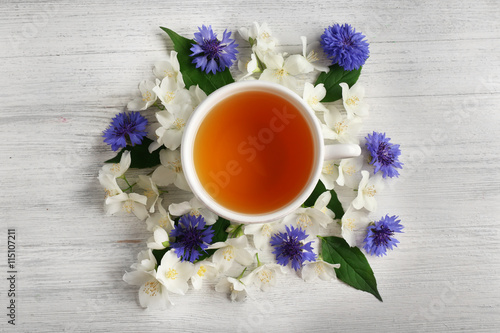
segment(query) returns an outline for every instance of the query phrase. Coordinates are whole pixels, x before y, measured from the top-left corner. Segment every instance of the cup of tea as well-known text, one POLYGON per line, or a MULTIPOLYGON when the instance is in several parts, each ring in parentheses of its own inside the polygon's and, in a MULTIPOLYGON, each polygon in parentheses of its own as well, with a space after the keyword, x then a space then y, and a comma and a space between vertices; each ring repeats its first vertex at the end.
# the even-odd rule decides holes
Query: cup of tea
POLYGON ((356 157, 362 152, 358 145, 350 144, 324 145, 320 123, 313 111, 302 98, 287 88, 277 84, 260 81, 243 81, 227 85, 210 94, 195 110, 186 124, 181 145, 181 158, 183 170, 188 184, 196 197, 214 213, 231 221, 242 223, 260 223, 278 220, 300 207, 313 191, 319 179, 324 160, 356 157))

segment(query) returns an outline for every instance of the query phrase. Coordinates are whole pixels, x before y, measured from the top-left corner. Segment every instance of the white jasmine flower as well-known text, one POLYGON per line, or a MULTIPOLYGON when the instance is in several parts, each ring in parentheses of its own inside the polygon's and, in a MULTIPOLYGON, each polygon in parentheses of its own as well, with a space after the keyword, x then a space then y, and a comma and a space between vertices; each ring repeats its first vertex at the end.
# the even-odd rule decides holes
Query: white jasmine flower
POLYGON ((278 83, 287 87, 295 91, 297 87, 297 80, 294 76, 307 72, 304 63, 308 62, 300 55, 293 55, 286 58, 286 61, 282 54, 267 54, 264 58, 264 62, 267 68, 262 73, 259 79, 262 80, 278 83))
POLYGON ((339 268, 341 264, 331 264, 322 260, 316 260, 318 261, 306 263, 302 268, 301 273, 302 278, 307 282, 314 280, 319 277, 320 279, 325 281, 329 281, 336 277, 335 268, 339 268))
POLYGON ((277 41, 272 35, 272 33, 269 27, 268 27, 267 23, 263 23, 263 24, 259 26, 258 22, 254 22, 252 27, 251 28, 251 34, 257 41, 261 46, 262 47, 265 45, 267 49, 271 49, 275 47, 277 42, 277 41))
POLYGON ((240 80, 243 80, 255 73, 261 72, 262 71, 258 64, 258 62, 255 53, 251 53, 250 58, 241 57, 238 61, 238 68, 241 72, 246 73, 240 80))
MULTIPOLYGON (((156 130, 161 127, 162 127, 160 123, 156 122, 153 122, 148 125, 146 129, 147 133, 147 137, 152 140, 148 148, 149 153, 151 153, 159 148, 163 146, 163 143, 160 141, 159 143, 159 138, 157 134, 156 135, 156 130)), ((155 111, 155 115, 156 117, 156 113, 155 111)))
POLYGON ((199 85, 193 85, 189 87, 189 91, 191 98, 192 103, 195 108, 198 105, 207 98, 207 96, 205 92, 199 87, 199 85))
POLYGON ((121 194, 123 192, 117 183, 117 181, 114 175, 105 172, 101 170, 100 169, 98 179, 101 185, 104 189, 105 195, 105 199, 121 194))
POLYGON ((347 209, 341 220, 341 235, 351 247, 361 245, 363 240, 366 233, 366 229, 369 223, 368 217, 366 213, 362 211, 355 210, 352 205, 347 209))
POLYGON ((103 165, 102 170, 104 173, 109 174, 116 178, 118 178, 122 176, 129 168, 131 163, 131 155, 130 151, 124 151, 120 158, 120 162, 118 163, 108 163, 103 165))
MULTIPOLYGON (((155 277, 151 277, 146 281, 142 284, 139 290, 139 302, 142 307, 147 308, 157 309, 163 311, 170 307, 173 303, 169 298, 167 288, 158 281, 155 277)), ((133 284, 137 281, 127 278, 126 283, 133 284)))
POLYGON ((157 138, 158 143, 162 144, 171 150, 175 150, 180 146, 184 129, 188 119, 193 111, 191 104, 184 104, 180 105, 170 105, 170 111, 161 111, 156 113, 156 117, 161 126, 156 131, 157 138))
POLYGON ((336 181, 340 186, 346 186, 350 188, 357 188, 361 179, 361 174, 360 172, 363 165, 363 156, 359 156, 354 158, 342 159, 338 168, 338 177, 336 181))
POLYGON ((154 67, 153 72, 156 77, 161 80, 167 77, 173 78, 177 81, 179 86, 184 87, 184 84, 181 72, 180 71, 180 66, 177 57, 177 51, 170 51, 170 58, 166 60, 155 63, 154 67))
POLYGON ((170 111, 172 105, 180 104, 181 105, 190 103, 190 95, 188 90, 184 89, 184 83, 178 83, 174 78, 166 76, 161 82, 157 79, 157 85, 152 89, 157 95, 166 109, 170 111))
POLYGON ((277 232, 280 226, 279 222, 275 222, 265 223, 260 223, 248 224, 244 225, 244 234, 253 236, 253 242, 255 246, 258 250, 266 250, 270 248, 270 240, 272 236, 277 232))
POLYGON ((144 80, 139 83, 139 88, 141 96, 131 101, 127 104, 127 109, 133 111, 142 111, 147 109, 156 102, 157 96, 153 89, 156 87, 155 82, 148 80, 144 80))
POLYGON ((357 118, 350 118, 342 115, 334 106, 330 106, 330 110, 324 113, 324 118, 326 125, 322 123, 322 130, 324 138, 327 139, 336 140, 342 143, 353 143, 358 144, 359 142, 357 135, 362 125, 361 119, 357 118))
POLYGON ((374 211, 377 207, 377 203, 375 197, 378 192, 383 188, 382 178, 379 174, 372 177, 369 176, 369 172, 365 170, 361 171, 362 177, 361 181, 358 187, 357 197, 353 200, 352 204, 355 209, 365 208, 369 211, 374 211))
POLYGON ((262 64, 262 68, 259 67, 261 73, 266 67, 266 63, 265 65, 264 60, 269 54, 271 56, 276 55, 276 51, 275 53, 273 49, 267 49, 263 48, 257 43, 255 43, 252 47, 252 51, 255 56, 256 60, 261 62, 260 63, 262 64))
POLYGON ((244 266, 247 266, 253 263, 253 254, 248 250, 249 244, 246 236, 239 236, 241 237, 227 239, 225 242, 218 242, 213 244, 208 247, 208 249, 217 249, 213 255, 212 260, 217 267, 220 272, 224 272, 230 269, 234 262, 236 262, 244 266))
POLYGON ((247 286, 254 284, 255 286, 263 291, 268 291, 271 287, 275 286, 277 281, 276 276, 279 274, 285 274, 284 266, 277 264, 264 264, 254 269, 250 274, 241 279, 242 283, 247 286))
POLYGON ((160 197, 158 200, 158 211, 147 218, 146 223, 148 231, 153 231, 157 225, 169 232, 174 228, 174 221, 170 217, 166 210, 161 204, 162 200, 160 197))
POLYGON ((338 167, 336 163, 339 163, 336 161, 331 160, 329 161, 324 161, 323 164, 322 170, 320 175, 320 179, 324 185, 327 190, 332 190, 335 186, 335 182, 338 178, 339 174, 338 167))
POLYGON ((188 285, 187 281, 190 279, 194 272, 194 265, 188 261, 180 261, 180 258, 171 250, 165 253, 157 270, 156 278, 162 284, 171 292, 184 295, 188 289, 188 285))
POLYGON ((181 216, 187 214, 197 217, 201 215, 204 219, 206 224, 211 225, 215 223, 218 217, 218 216, 211 211, 207 208, 194 196, 189 202, 187 201, 177 204, 171 204, 168 209, 170 213, 174 216, 181 216))
POLYGON ((131 268, 138 271, 145 272, 153 276, 157 275, 155 271, 157 262, 155 257, 151 249, 148 248, 147 250, 140 251, 137 257, 137 262, 132 265, 131 268))
POLYGON ((191 277, 191 281, 193 288, 197 290, 201 289, 203 281, 206 279, 211 280, 215 279, 218 273, 216 266, 211 262, 204 260, 194 264, 194 273, 191 277))
POLYGON ((330 222, 328 223, 332 222, 335 217, 335 213, 327 207, 332 197, 332 195, 330 191, 325 191, 319 196, 318 197, 313 207, 314 208, 320 211, 326 215, 331 218, 330 222))
MULTIPOLYGON (((250 41, 250 38, 254 39, 256 38, 255 33, 252 29, 252 27, 249 28, 245 27, 240 27, 238 30, 238 32, 242 38, 242 39, 246 41, 250 41)), ((254 24, 257 24, 255 21, 254 24)))
POLYGON ((180 152, 177 150, 172 151, 172 150, 165 149, 160 152, 160 160, 162 165, 157 168, 152 174, 152 178, 155 183, 160 186, 166 186, 172 183, 179 188, 187 191, 191 191, 190 190, 184 175, 180 158, 180 152))
POLYGON ((105 202, 106 204, 106 212, 108 215, 123 214, 129 214, 133 213, 135 215, 141 220, 147 219, 148 212, 145 206, 147 202, 147 197, 136 193, 120 193, 120 194, 113 196, 107 198, 105 202))
POLYGON ((255 21, 249 29, 243 27, 238 30, 240 34, 244 40, 250 41, 250 39, 257 43, 262 50, 268 50, 273 49, 276 45, 277 41, 272 35, 271 31, 266 22, 260 25, 255 21))
POLYGON ((322 56, 324 53, 320 44, 318 41, 316 41, 307 46, 307 39, 305 36, 301 36, 302 43, 303 47, 303 55, 306 60, 312 65, 315 70, 326 72, 329 73, 329 67, 326 65, 322 65, 317 62, 323 62, 327 63, 326 57, 322 56))
POLYGON ((347 117, 350 119, 356 116, 363 117, 368 116, 369 109, 369 105, 364 101, 365 92, 363 87, 357 83, 350 88, 346 83, 341 83, 339 84, 342 88, 342 93, 343 103, 344 107, 347 112, 347 117))
POLYGON ((156 184, 153 181, 151 177, 143 175, 139 175, 139 177, 137 183, 138 186, 145 190, 143 194, 147 197, 147 203, 146 205, 149 210, 150 213, 154 213, 156 203, 159 197, 159 191, 156 184))
POLYGON ((156 273, 155 268, 157 263, 155 258, 150 249, 143 251, 138 255, 139 262, 130 266, 135 270, 130 272, 126 272, 123 277, 123 280, 128 284, 140 286, 138 293, 139 295, 139 301, 141 306, 146 308, 147 307, 161 310, 165 310, 172 304, 169 299, 167 290, 155 277, 156 273))
POLYGON ((158 226, 156 226, 154 230, 153 236, 148 239, 147 244, 148 248, 155 250, 160 250, 164 249, 170 245, 168 233, 162 227, 158 226))
POLYGON ((326 228, 329 223, 332 222, 332 218, 322 212, 314 207, 304 208, 301 207, 297 209, 292 213, 288 215, 283 219, 283 223, 287 225, 292 225, 296 227, 299 227, 307 233, 310 237, 314 237, 318 234, 320 227, 326 228))
POLYGON ((244 301, 248 295, 246 287, 240 280, 235 278, 229 277, 225 277, 220 280, 215 287, 215 291, 225 293, 230 293, 230 297, 231 301, 244 301))
POLYGON ((311 108, 315 111, 319 111, 328 112, 328 110, 322 103, 321 105, 321 101, 326 95, 326 90, 323 84, 318 84, 315 88, 312 83, 306 82, 304 86, 303 98, 311 108))

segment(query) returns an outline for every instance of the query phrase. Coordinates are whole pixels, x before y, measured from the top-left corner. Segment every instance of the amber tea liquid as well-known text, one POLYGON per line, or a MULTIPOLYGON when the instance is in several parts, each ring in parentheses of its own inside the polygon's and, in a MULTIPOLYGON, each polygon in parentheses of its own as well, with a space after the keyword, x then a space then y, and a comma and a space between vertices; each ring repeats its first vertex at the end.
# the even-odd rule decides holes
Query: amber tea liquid
POLYGON ((194 141, 193 157, 196 173, 206 191, 220 204, 226 208, 241 213, 255 214, 272 212, 281 208, 295 199, 309 182, 315 157, 313 137, 307 121, 292 103, 277 95, 261 91, 249 91, 235 94, 216 104, 209 112, 199 128, 194 141))

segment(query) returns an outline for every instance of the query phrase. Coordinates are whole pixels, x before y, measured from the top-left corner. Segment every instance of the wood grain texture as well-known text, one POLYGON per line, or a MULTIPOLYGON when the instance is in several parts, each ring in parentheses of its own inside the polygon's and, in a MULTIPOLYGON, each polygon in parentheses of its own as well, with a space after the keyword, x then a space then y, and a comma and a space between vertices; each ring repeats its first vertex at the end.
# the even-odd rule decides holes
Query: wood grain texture
MULTIPOLYGON (((18 324, 14 329, 6 324, 6 259, 1 260, 0 273, 0 331, 39 332, 163 332, 212 331, 237 332, 284 331, 345 332, 454 331, 496 332, 500 326, 500 232, 499 217, 500 185, 498 131, 500 124, 500 7, 497 0, 463 1, 361 1, 308 3, 303 1, 133 1, 125 2, 91 0, 81 4, 68 1, 11 1, 1 3, 0 46, 0 222, 0 257, 5 259, 7 227, 15 227, 18 235, 18 324), (266 293, 257 292, 246 303, 231 303, 225 295, 215 292, 212 284, 175 299, 176 306, 166 312, 144 311, 137 304, 137 288, 122 283, 122 275, 134 261, 148 236, 143 224, 133 218, 104 217, 103 195, 95 176, 103 161, 112 155, 99 136, 111 117, 122 110, 136 93, 139 80, 151 77, 152 62, 164 58, 170 43, 158 26, 167 26, 188 37, 199 24, 210 24, 218 31, 250 25, 253 21, 268 22, 285 49, 300 52, 300 34, 314 40, 333 22, 348 22, 367 35, 371 45, 371 55, 360 77, 372 107, 363 131, 384 131, 402 147, 405 169, 400 180, 382 194, 378 214, 399 214, 405 226, 399 249, 385 258, 369 258, 385 303, 337 282, 306 283, 292 275, 281 279, 279 286, 266 293)), ((172 191, 172 202, 187 197, 180 191, 172 191)))

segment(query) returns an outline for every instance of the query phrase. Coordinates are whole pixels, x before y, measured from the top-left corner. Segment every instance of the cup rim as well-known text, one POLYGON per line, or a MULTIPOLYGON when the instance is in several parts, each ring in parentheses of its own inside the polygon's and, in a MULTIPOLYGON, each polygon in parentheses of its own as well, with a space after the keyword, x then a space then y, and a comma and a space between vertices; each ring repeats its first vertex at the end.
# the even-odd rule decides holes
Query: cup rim
POLYGON ((324 156, 324 146, 320 123, 314 112, 300 96, 291 90, 281 85, 270 82, 256 80, 235 82, 224 86, 211 93, 192 113, 185 126, 181 144, 181 163, 186 180, 195 197, 210 210, 219 216, 231 221, 241 223, 264 223, 278 220, 293 212, 308 198, 313 191, 319 178, 324 156), (308 183, 294 199, 284 206, 276 210, 269 212, 256 214, 242 213, 231 210, 223 206, 211 197, 198 179, 194 165, 193 153, 194 141, 199 127, 210 110, 223 99, 243 91, 262 91, 276 93, 291 102, 302 114, 307 121, 312 134, 315 151, 315 159, 308 183))

